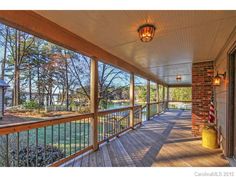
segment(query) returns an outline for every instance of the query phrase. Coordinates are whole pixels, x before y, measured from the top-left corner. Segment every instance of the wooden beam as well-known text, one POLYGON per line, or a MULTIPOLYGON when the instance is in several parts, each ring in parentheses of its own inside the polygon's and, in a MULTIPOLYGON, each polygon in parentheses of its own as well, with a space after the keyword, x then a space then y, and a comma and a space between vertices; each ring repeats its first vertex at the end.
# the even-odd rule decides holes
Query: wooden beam
POLYGON ((92 135, 93 150, 97 150, 99 146, 98 145, 98 63, 97 59, 93 58, 92 60, 91 58, 91 68, 90 91, 90 97, 91 113, 95 114, 94 115, 92 122, 92 131, 91 135, 92 135))
POLYGON ((135 86, 134 79, 134 75, 132 72, 130 75, 130 105, 132 108, 130 111, 130 127, 132 127, 133 129, 134 125, 134 100, 135 102, 134 93, 135 86))
POLYGON ((36 13, 32 11, 26 11, 2 10, 0 13, 0 22, 5 23, 5 24, 34 35, 38 37, 54 43, 64 47, 71 50, 78 52, 89 57, 94 57, 98 58, 103 62, 112 65, 130 73, 134 73, 134 74, 156 82, 164 83, 158 79, 155 75, 151 74, 147 69, 141 69, 125 61, 125 59, 122 59, 108 52, 96 45, 71 32, 55 23, 36 13))
POLYGON ((148 80, 147 83, 147 93, 146 97, 147 107, 147 120, 150 120, 150 80, 148 80))

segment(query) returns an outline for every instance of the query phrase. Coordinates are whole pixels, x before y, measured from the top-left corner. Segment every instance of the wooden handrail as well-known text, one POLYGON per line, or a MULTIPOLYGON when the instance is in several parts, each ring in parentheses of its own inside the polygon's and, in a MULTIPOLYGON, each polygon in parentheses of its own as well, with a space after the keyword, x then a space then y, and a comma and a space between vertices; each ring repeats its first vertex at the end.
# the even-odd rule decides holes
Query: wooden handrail
POLYGON ((171 100, 167 102, 181 102, 188 103, 192 103, 192 101, 177 101, 171 100))
POLYGON ((150 102, 149 105, 158 104, 160 102, 150 102))
POLYGON ((92 113, 88 113, 90 114, 85 114, 73 116, 60 118, 52 118, 49 120, 42 120, 35 122, 26 122, 18 124, 5 125, 0 127, 0 135, 8 134, 13 133, 25 131, 37 128, 42 128, 42 127, 54 125, 68 122, 81 120, 84 119, 88 118, 92 118, 94 114, 92 113))
MULTIPOLYGON (((117 109, 111 109, 100 111, 98 112, 98 116, 100 116, 113 113, 120 112, 128 110, 131 110, 133 108, 130 106, 126 107, 125 107, 117 109)), ((139 107, 141 106, 139 105, 135 105, 134 108, 139 107)))

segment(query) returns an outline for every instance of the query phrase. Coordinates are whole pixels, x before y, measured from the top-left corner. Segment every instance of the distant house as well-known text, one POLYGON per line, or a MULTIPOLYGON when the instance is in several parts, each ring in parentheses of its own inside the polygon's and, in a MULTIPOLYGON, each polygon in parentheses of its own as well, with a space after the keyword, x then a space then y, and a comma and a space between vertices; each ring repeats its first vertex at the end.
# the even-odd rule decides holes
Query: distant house
POLYGON ((1 120, 4 114, 4 90, 8 87, 10 86, 3 80, 0 80, 0 118, 1 120))

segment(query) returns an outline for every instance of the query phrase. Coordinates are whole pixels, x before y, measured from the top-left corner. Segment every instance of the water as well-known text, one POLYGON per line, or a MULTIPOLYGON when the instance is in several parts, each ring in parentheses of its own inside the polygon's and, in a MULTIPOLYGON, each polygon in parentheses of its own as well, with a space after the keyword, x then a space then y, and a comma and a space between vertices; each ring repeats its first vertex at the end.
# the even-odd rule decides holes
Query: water
POLYGON ((128 102, 110 102, 112 103, 108 103, 107 108, 108 109, 114 109, 118 108, 125 107, 129 106, 131 104, 128 102))

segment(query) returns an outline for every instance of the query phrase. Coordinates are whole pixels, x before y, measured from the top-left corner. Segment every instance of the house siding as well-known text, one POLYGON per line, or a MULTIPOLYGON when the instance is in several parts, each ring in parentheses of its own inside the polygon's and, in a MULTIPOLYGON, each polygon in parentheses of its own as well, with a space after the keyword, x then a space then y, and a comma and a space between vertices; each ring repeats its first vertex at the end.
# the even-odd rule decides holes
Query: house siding
POLYGON ((226 155, 225 151, 226 145, 226 131, 227 109, 227 105, 228 87, 228 83, 229 79, 228 78, 229 74, 228 69, 228 54, 229 50, 233 47, 236 40, 236 33, 234 32, 229 39, 226 44, 224 48, 216 59, 214 64, 215 66, 215 75, 217 71, 220 73, 224 73, 226 70, 226 79, 224 80, 222 80, 222 84, 221 85, 214 88, 215 96, 216 97, 215 102, 216 106, 217 124, 219 132, 219 139, 220 145, 226 155))

